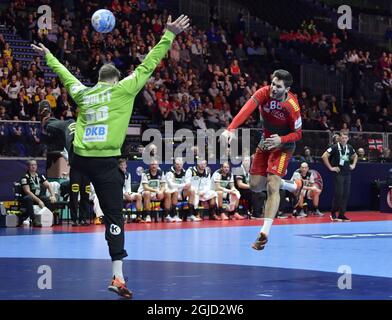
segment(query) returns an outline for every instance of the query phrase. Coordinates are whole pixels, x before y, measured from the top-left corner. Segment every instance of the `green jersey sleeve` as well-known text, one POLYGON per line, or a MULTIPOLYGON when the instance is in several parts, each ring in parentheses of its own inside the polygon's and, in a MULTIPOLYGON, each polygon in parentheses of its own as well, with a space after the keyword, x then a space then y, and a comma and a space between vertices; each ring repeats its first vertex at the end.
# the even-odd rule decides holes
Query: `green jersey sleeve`
POLYGON ((61 81, 65 87, 68 93, 70 93, 71 97, 77 102, 78 93, 82 90, 86 88, 64 65, 59 62, 57 58, 53 56, 54 55, 50 53, 45 55, 45 59, 47 64, 59 77, 61 81))
POLYGON ((127 93, 132 95, 136 95, 144 86, 157 66, 167 53, 170 48, 175 37, 175 34, 167 30, 159 42, 150 52, 145 58, 141 64, 137 67, 133 73, 119 82, 119 86, 127 93))

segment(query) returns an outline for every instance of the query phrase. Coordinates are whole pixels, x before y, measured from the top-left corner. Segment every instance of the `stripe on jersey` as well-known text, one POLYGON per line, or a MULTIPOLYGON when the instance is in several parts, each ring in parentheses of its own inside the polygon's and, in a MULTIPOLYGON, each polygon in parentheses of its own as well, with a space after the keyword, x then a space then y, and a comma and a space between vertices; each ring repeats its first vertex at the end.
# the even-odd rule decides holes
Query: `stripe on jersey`
POLYGON ((298 105, 292 98, 287 101, 291 104, 295 112, 298 112, 300 110, 298 105))

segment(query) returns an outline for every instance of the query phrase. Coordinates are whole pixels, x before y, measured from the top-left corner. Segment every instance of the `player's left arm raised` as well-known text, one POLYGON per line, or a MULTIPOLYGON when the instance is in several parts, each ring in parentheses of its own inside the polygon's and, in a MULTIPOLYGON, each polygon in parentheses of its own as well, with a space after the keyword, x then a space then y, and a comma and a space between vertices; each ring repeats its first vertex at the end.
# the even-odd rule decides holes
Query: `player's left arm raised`
POLYGON ((190 25, 188 16, 182 15, 173 22, 171 20, 171 16, 169 16, 166 26, 166 30, 163 36, 157 45, 150 51, 141 64, 137 67, 133 73, 119 82, 119 85, 123 87, 126 92, 131 95, 136 95, 144 86, 157 66, 167 53, 171 46, 175 36, 187 29, 190 25))
POLYGON ((45 47, 41 42, 38 46, 31 44, 31 46, 35 51, 41 55, 43 55, 45 59, 47 64, 59 77, 61 81, 64 85, 67 91, 75 101, 78 92, 86 87, 67 69, 64 65, 60 63, 56 57, 51 53, 49 49, 45 47))

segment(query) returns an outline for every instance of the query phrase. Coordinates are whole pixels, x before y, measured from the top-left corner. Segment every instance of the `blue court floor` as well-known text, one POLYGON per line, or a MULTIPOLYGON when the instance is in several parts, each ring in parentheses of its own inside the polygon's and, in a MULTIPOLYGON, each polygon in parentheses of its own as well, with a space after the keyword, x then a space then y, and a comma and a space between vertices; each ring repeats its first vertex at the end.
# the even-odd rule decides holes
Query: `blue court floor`
MULTIPOLYGON (((161 299, 179 300, 240 299, 252 300, 257 299, 392 299, 392 220, 343 223, 320 223, 273 225, 266 249, 258 252, 249 248, 261 227, 255 226, 237 226, 175 229, 126 231, 126 248, 129 255, 124 262, 125 275, 129 278, 128 285, 134 292, 134 299, 152 300, 161 299), (344 284, 351 280, 351 289, 339 289, 338 283, 344 276, 344 284)), ((0 299, 119 299, 106 289, 111 275, 111 265, 103 232, 53 232, 48 229, 12 229, 0 229, 0 299), (38 285, 43 274, 38 272, 42 264, 51 268, 51 289, 39 289, 38 285)))

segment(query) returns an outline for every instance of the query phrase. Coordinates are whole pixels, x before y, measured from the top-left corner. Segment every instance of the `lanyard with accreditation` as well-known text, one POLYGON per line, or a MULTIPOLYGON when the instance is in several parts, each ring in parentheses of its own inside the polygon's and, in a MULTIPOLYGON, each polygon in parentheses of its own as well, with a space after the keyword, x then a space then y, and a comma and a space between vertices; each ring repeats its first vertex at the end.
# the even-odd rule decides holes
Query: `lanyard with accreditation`
POLYGON ((345 147, 344 153, 341 151, 343 150, 341 145, 342 144, 338 143, 338 148, 340 156, 339 164, 340 166, 344 166, 345 161, 349 162, 349 156, 348 158, 349 149, 347 144, 345 147))

